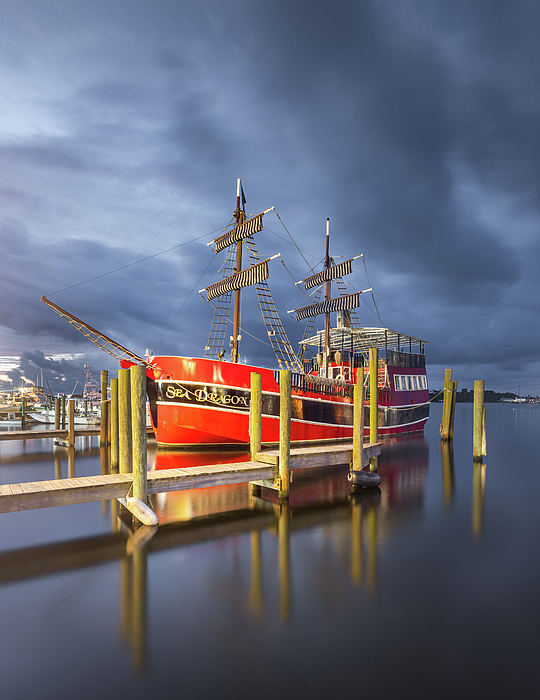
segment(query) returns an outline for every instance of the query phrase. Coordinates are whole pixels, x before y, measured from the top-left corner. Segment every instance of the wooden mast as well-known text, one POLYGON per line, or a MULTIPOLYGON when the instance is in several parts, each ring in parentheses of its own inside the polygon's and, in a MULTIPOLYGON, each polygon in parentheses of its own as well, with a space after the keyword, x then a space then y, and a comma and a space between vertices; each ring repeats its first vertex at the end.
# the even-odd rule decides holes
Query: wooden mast
MULTIPOLYGON (((323 360, 324 372, 326 378, 328 378, 330 357, 330 312, 326 312, 325 317, 325 335, 323 360)), ((329 243, 329 218, 327 218, 326 227, 326 246, 325 269, 330 269, 329 243)), ((327 303, 330 300, 331 296, 331 279, 329 278, 326 283, 326 292, 325 299, 327 303)))
MULTIPOLYGON (((241 290, 235 290, 234 307, 233 334, 233 345, 231 353, 231 362, 235 363, 239 363, 239 354, 238 350, 239 340, 240 316, 240 300, 241 290)), ((236 210, 234 214, 236 221, 236 227, 240 226, 245 221, 245 211, 243 194, 240 177, 237 180, 237 195, 236 210)), ((235 272, 238 273, 241 271, 242 256, 242 239, 237 241, 236 254, 236 267, 235 272)))

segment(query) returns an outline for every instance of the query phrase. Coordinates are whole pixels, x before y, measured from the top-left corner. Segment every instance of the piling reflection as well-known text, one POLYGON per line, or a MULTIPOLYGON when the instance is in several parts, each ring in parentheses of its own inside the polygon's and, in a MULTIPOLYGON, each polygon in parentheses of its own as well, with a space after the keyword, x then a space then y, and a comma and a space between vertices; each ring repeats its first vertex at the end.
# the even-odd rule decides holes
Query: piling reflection
POLYGON ((248 605, 254 617, 258 619, 262 618, 264 610, 263 595, 263 580, 262 565, 261 542, 261 534, 260 530, 252 530, 250 535, 251 541, 250 581, 250 587, 248 601, 248 605))
POLYGON ((278 521, 279 563, 279 600, 280 620, 285 621, 289 618, 290 610, 290 528, 289 530, 290 519, 289 504, 285 503, 280 503, 277 507, 278 521))
POLYGON ((381 497, 381 491, 378 487, 353 491, 350 496, 351 512, 351 578, 353 585, 358 586, 362 585, 364 574, 364 539, 367 538, 367 561, 366 582, 368 589, 372 591, 376 590, 377 576, 378 519, 381 497))
POLYGON ((443 481, 443 491, 444 503, 447 508, 449 507, 453 498, 455 490, 454 462, 453 447, 453 440, 441 440, 440 445, 442 463, 443 481))
POLYGON ((150 541, 157 531, 158 527, 141 526, 129 535, 126 545, 126 557, 120 561, 120 625, 122 637, 125 643, 129 645, 133 654, 134 666, 138 672, 142 672, 146 665, 147 597, 148 561, 148 549, 150 541))
POLYGON ((353 584, 357 586, 361 584, 363 568, 363 548, 362 515, 362 505, 353 502, 352 506, 351 525, 351 576, 353 584))
POLYGON ((472 526, 474 535, 478 537, 481 535, 482 527, 482 521, 484 500, 485 480, 485 474, 486 466, 481 460, 473 460, 473 496, 472 519, 472 526))
POLYGON ((60 479, 62 478, 61 465, 61 458, 57 451, 54 456, 55 468, 55 477, 56 479, 60 479))
POLYGON ((75 448, 72 446, 67 448, 68 466, 68 478, 75 478, 75 448))

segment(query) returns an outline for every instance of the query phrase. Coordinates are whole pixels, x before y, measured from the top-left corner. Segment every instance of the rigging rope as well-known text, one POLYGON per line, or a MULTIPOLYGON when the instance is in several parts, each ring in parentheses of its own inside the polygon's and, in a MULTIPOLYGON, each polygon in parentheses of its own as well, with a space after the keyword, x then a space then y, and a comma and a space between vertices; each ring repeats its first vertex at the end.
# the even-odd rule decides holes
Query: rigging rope
MULTIPOLYGON (((297 249, 300 254, 310 269, 312 272, 314 268, 310 266, 306 259, 301 250, 298 246, 290 233, 281 219, 277 211, 277 210, 274 209, 275 213, 282 225, 285 230, 289 236, 293 244, 297 249)), ((307 254, 311 255, 310 253, 307 254)), ((278 234, 273 234, 276 235, 278 234)), ((314 257, 316 256, 311 256, 314 257)))
MULTIPOLYGON (((376 310, 377 316, 382 326, 384 326, 384 324, 380 315, 375 299, 373 291, 371 293, 374 305, 376 310)), ((365 257, 362 257, 363 261, 367 280, 370 287, 372 286, 370 282, 366 264, 365 259, 365 257)))
POLYGON ((171 251, 206 237, 215 233, 222 229, 215 229, 215 230, 184 242, 165 250, 136 261, 99 275, 48 294, 44 295, 46 298, 93 281, 104 277, 119 271, 123 270, 171 251))
POLYGON ((214 258, 211 258, 208 264, 203 272, 195 283, 169 325, 161 337, 158 341, 151 354, 154 355, 156 350, 158 346, 161 342, 172 326, 174 322, 188 300, 202 278, 206 272, 211 263, 213 262, 214 258))

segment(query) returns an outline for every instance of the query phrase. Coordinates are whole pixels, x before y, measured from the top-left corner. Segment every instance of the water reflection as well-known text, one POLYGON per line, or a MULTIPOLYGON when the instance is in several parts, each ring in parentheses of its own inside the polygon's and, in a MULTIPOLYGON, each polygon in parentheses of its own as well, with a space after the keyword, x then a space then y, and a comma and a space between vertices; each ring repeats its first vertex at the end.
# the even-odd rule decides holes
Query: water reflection
POLYGON ((377 577, 377 536, 378 514, 381 498, 380 488, 375 489, 365 489, 354 492, 350 494, 351 512, 351 579, 353 584, 357 586, 361 585, 364 575, 364 538, 367 538, 368 555, 367 560, 367 585, 370 590, 375 590, 377 577))
POLYGON ((142 671, 146 665, 147 593, 148 565, 148 546, 158 527, 141 526, 129 535, 126 546, 126 556, 120 563, 120 623, 122 638, 131 647, 136 671, 142 671))
MULTIPOLYGON (((151 495, 151 502, 160 519, 160 528, 136 527, 130 514, 115 501, 102 503, 110 510, 111 534, 97 537, 0 554, 0 583, 90 566, 116 559, 120 568, 119 619, 121 635, 131 650, 135 669, 144 670, 146 657, 147 603, 149 565, 152 553, 241 536, 249 543, 249 578, 243 598, 253 619, 260 620, 272 614, 272 591, 277 584, 279 618, 284 623, 290 618, 295 595, 300 595, 291 576, 295 556, 290 541, 300 532, 321 530, 327 545, 323 556, 344 556, 350 584, 373 592, 377 589, 378 545, 398 527, 403 528, 423 506, 424 489, 428 466, 428 448, 423 439, 389 440, 380 458, 378 468, 383 478, 381 488, 352 491, 347 479, 348 465, 295 471, 289 504, 278 504, 276 492, 263 490, 263 497, 252 496, 247 483, 151 495), (261 540, 274 537, 276 546, 265 558, 261 540), (269 568, 277 549, 277 566, 269 568)), ((204 464, 249 460, 249 453, 157 452, 152 458, 152 468, 176 468, 204 464)), ((67 455, 69 476, 75 473, 75 448, 64 449, 53 456, 56 476, 61 477, 61 458, 67 455)), ((101 473, 110 473, 110 451, 102 446, 99 450, 101 473)), ((332 574, 330 565, 322 578, 332 574)), ((313 579, 314 592, 320 583, 313 579)))
POLYGON ((443 481, 443 491, 445 507, 449 507, 454 496, 455 488, 454 460, 453 447, 453 440, 440 440, 440 446, 442 463, 443 481))
POLYGON ((480 460, 473 460, 473 497, 472 522, 473 532, 475 536, 480 536, 482 529, 482 519, 484 502, 485 478, 486 465, 480 460))
POLYGON ((248 605, 254 617, 258 619, 262 618, 264 610, 263 593, 263 579, 262 566, 261 543, 261 530, 252 530, 250 535, 251 543, 250 581, 250 588, 248 600, 248 605))
POLYGON ((278 526, 279 560, 279 600, 280 620, 285 621, 289 618, 291 593, 290 588, 290 529, 289 531, 290 519, 289 504, 282 503, 277 506, 278 526))

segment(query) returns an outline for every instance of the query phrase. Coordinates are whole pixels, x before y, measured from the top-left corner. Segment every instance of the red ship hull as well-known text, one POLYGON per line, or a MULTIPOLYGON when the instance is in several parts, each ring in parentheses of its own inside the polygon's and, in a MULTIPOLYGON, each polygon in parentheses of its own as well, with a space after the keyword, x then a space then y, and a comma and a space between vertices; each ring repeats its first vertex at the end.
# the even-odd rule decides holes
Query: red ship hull
MULTIPOLYGON (((249 409, 251 373, 256 371, 262 375, 263 407, 262 424, 262 444, 279 442, 279 386, 271 369, 206 359, 169 356, 153 357, 153 370, 149 371, 148 392, 152 422, 158 445, 165 447, 241 446, 249 443, 249 409)), ((330 395, 293 387, 292 399, 291 441, 295 442, 352 437, 353 402, 349 384, 348 390, 336 391, 330 395)), ((396 392, 393 387, 392 371, 402 369, 389 367, 387 388, 380 392, 378 419, 380 436, 422 431, 429 414, 428 389, 396 392)), ((425 376, 425 370, 418 368, 406 372, 425 376)), ((365 423, 369 427, 369 408, 366 404, 365 423)), ((365 435, 370 431, 366 426, 365 435)))

